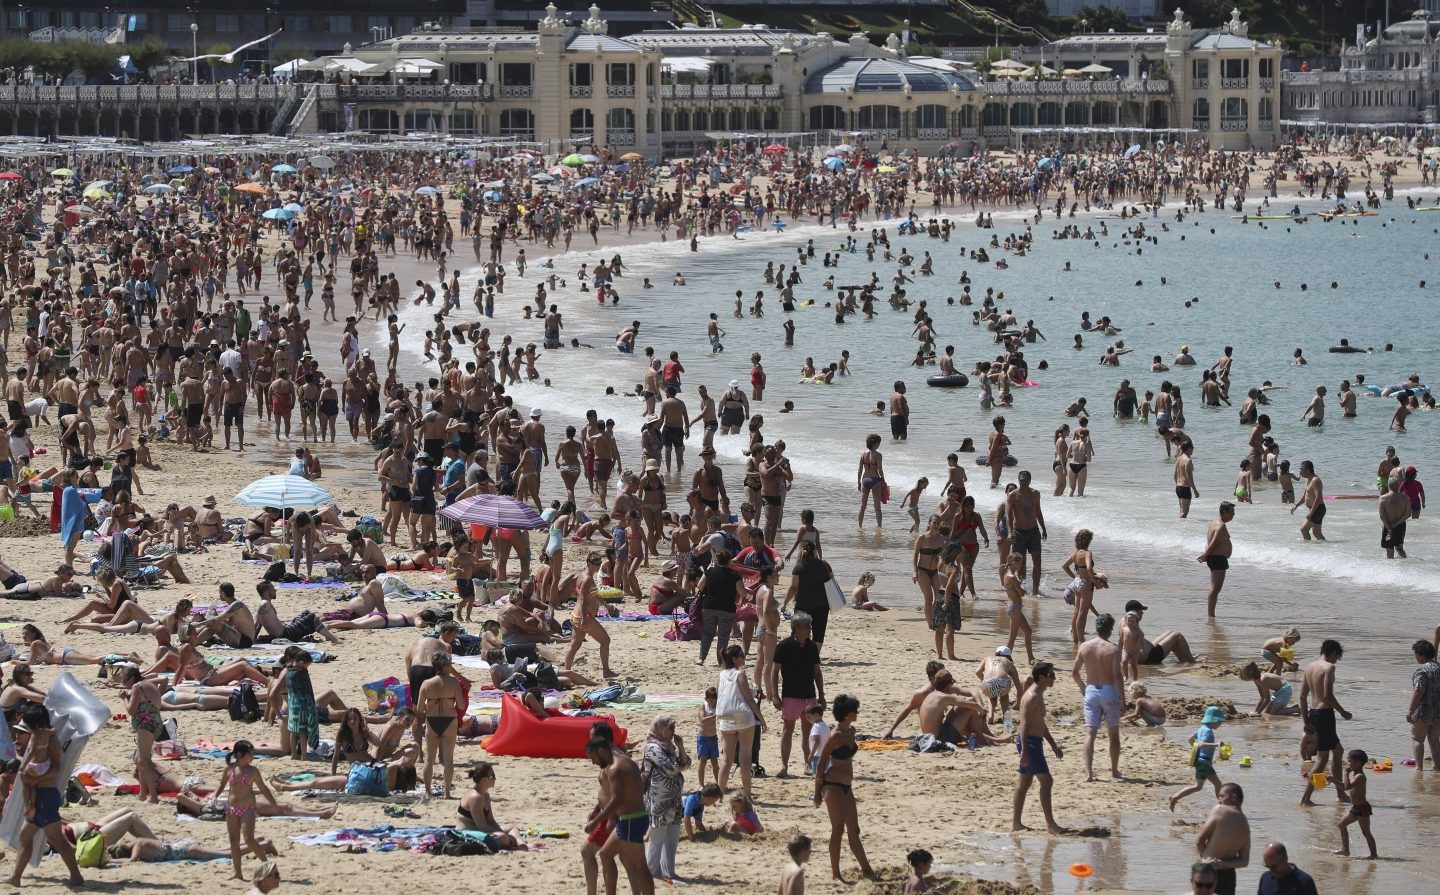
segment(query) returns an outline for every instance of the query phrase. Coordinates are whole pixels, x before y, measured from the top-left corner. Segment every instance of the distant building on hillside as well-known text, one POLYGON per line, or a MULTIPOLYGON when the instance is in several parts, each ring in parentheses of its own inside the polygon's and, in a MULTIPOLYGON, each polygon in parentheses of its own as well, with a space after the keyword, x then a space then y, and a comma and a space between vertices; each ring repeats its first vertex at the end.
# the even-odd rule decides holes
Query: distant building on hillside
MULTIPOLYGON (((1046 10, 1053 17, 1066 17, 1079 16, 1084 7, 1116 9, 1133 19, 1154 18, 1164 15, 1160 0, 1046 0, 1046 10)), ((1440 0, 1431 0, 1439 4, 1440 0)))
MULTIPOLYGON (((1357 26, 1357 43, 1341 50, 1339 71, 1288 71, 1283 74, 1283 116, 1288 120, 1357 124, 1436 122, 1440 94, 1440 12, 1420 8, 1409 20, 1393 23, 1378 36, 1370 36, 1374 26, 1362 34, 1357 26)), ((1426 7, 1440 7, 1440 0, 1427 0, 1426 7)))

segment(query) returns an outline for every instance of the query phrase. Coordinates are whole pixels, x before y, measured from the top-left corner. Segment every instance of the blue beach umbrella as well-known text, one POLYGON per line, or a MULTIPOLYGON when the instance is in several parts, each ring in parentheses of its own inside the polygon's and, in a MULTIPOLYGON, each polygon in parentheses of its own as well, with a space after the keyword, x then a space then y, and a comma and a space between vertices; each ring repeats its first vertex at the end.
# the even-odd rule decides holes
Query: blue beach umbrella
POLYGON ((280 173, 285 174, 298 173, 297 168, 291 165, 282 163, 271 167, 272 173, 280 173))
POLYGON ((288 219, 294 216, 294 213, 284 208, 275 208, 264 211, 262 215, 263 219, 278 220, 288 219))
POLYGON ((844 161, 838 157, 831 156, 824 159, 822 163, 825 167, 832 171, 837 171, 843 169, 845 165, 844 161))
POLYGON ((169 169, 167 173, 171 175, 182 175, 190 173, 194 171, 193 165, 185 164, 180 164, 169 169))
POLYGON ((416 195, 439 195, 439 190, 432 186, 424 186, 419 188, 415 191, 416 195))
POLYGON ((305 212, 305 207, 294 201, 283 206, 283 209, 292 213, 298 214, 305 212))

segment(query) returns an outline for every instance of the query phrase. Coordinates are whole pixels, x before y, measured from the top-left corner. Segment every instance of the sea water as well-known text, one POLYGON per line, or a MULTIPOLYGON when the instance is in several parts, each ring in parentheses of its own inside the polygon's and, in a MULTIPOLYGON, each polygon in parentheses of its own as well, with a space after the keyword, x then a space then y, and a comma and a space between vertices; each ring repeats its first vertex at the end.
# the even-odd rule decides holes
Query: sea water
MULTIPOLYGON (((870 226, 855 233, 860 249, 829 269, 820 260, 850 235, 846 228, 808 227, 704 240, 693 254, 685 242, 624 247, 619 306, 600 307, 575 279, 580 263, 610 258, 618 249, 577 250, 554 261, 567 287, 550 296, 564 314, 564 334, 596 348, 541 352, 540 371, 554 386, 526 383, 508 389, 520 407, 541 406, 552 440, 591 409, 616 420, 626 457, 635 458, 641 411, 639 399, 604 395, 632 390, 643 378, 645 345, 663 359, 675 349, 686 368, 682 397, 696 414, 699 383, 718 399, 732 378, 749 390, 750 354, 761 353, 770 384, 752 411, 764 415, 766 441, 784 440, 796 474, 784 524, 792 531, 801 508, 815 508, 827 555, 843 581, 875 570, 874 598, 905 606, 919 604, 909 567, 912 541, 899 500, 920 475, 932 482, 921 506, 928 515, 946 478, 944 457, 969 436, 983 452, 993 416, 1005 415, 1018 464, 1001 481, 1031 469, 1050 528, 1042 590, 1058 596, 1064 579, 1056 572, 1077 528, 1093 529, 1098 566, 1114 583, 1096 605, 1118 615, 1125 598, 1149 603, 1146 631, 1180 630, 1214 663, 1250 661, 1264 639, 1295 623, 1305 635, 1297 655, 1307 661, 1325 636, 1347 643, 1336 692, 1357 717, 1342 728, 1345 745, 1395 759, 1395 773, 1372 776, 1371 797, 1376 813, 1382 853, 1416 858, 1440 846, 1435 787, 1399 764, 1408 753, 1409 643, 1434 629, 1439 582, 1428 512, 1409 526, 1409 561, 1385 560, 1375 502, 1375 470, 1388 444, 1425 479, 1440 467, 1439 416, 1420 411, 1401 434, 1387 430, 1395 401, 1361 394, 1358 419, 1342 419, 1335 398, 1340 380, 1362 373, 1375 386, 1434 376, 1440 332, 1423 279, 1439 290, 1440 215, 1406 211, 1398 200, 1373 218, 1248 223, 1216 211, 1175 220, 1174 209, 1138 219, 1158 242, 1128 240, 1117 216, 1041 221, 1029 254, 1015 258, 988 243, 1028 227, 1020 213, 994 214, 995 230, 980 229, 962 212, 948 242, 886 228, 894 256, 914 254, 908 298, 927 301, 941 347, 952 344, 961 370, 1002 350, 959 302, 961 272, 968 272, 977 308, 988 287, 1004 294, 998 305, 1040 328, 1047 340, 1024 347, 1036 387, 1016 389, 1013 409, 981 411, 976 388, 926 388, 935 367, 916 368, 913 312, 892 311, 883 301, 899 263, 864 257, 870 226), (1208 571, 1197 560, 1217 504, 1231 496, 1249 430, 1235 413, 1248 387, 1275 384, 1267 407, 1282 460, 1312 460, 1329 495, 1367 495, 1365 499, 1327 501, 1326 543, 1303 542, 1275 484, 1261 481, 1229 527, 1236 548, 1216 624, 1204 619, 1208 571), (1112 396, 1123 377, 1142 395, 1167 379, 1181 387, 1200 493, 1187 520, 1178 519, 1171 465, 1152 424, 1111 418, 1112 396), (1095 452, 1084 498, 1052 498, 1052 435, 1069 403, 1087 397, 1095 452), (857 461, 870 432, 878 432, 891 494, 883 528, 855 526, 857 461), (835 324, 823 281, 833 273, 839 286, 868 282, 873 268, 881 283, 876 318, 835 324), (815 247, 795 296, 816 304, 786 315, 762 272, 768 261, 789 266, 810 239, 815 247), (1199 373, 1233 346, 1231 407, 1202 407, 1199 373), (886 418, 866 414, 905 380, 912 412, 908 443, 892 443, 886 418), (836 361, 848 349, 851 375, 826 386, 797 382, 807 356, 819 367, 836 361), (1085 331, 1083 351, 1071 347, 1084 311, 1124 330, 1113 338, 1085 331), (1310 429, 1299 417, 1319 384, 1328 388, 1325 426, 1310 429), (643 323, 634 356, 615 352, 614 335, 636 318, 643 323), (1149 373, 1152 354, 1169 361, 1186 344, 1200 365, 1149 373), (737 288, 748 311, 756 290, 765 290, 765 317, 732 317, 737 288), (724 353, 711 354, 705 326, 713 311, 726 331, 724 353), (1132 350, 1117 368, 1098 365, 1104 347, 1120 339, 1132 350), (1059 225, 1094 227, 1096 241, 1050 239, 1059 225), (967 260, 967 251, 983 246, 1009 270, 967 260), (1330 354, 1342 337, 1374 354, 1330 354), (785 347, 782 324, 788 315, 796 324, 795 347, 785 347), (936 275, 919 277, 918 260, 930 252, 936 275), (1292 364, 1298 346, 1310 364, 1292 364)), ((1325 807, 1300 812, 1296 719, 1227 726, 1238 755, 1253 751, 1257 767, 1241 776, 1257 837, 1248 884, 1253 886, 1265 837, 1287 839, 1296 862, 1354 892, 1393 892, 1430 878, 1414 860, 1355 868, 1327 855, 1335 847, 1333 794, 1318 797, 1325 807)), ((1124 846, 1150 849, 1159 864, 1115 859, 1115 843, 1047 845, 1043 854, 1061 868, 1097 849, 1095 883, 1170 891, 1185 881, 1194 832, 1175 833, 1151 816, 1118 815, 1089 819, 1125 832, 1124 846)), ((975 571, 981 594, 963 634, 1004 641, 994 551, 983 551, 975 571)), ((1069 667, 1068 607, 1044 596, 1027 604, 1040 653, 1069 667)), ((1151 684, 1165 695, 1224 696, 1247 710, 1256 696, 1250 683, 1181 674, 1151 684)), ((733 501, 741 494, 744 436, 715 437, 733 501)), ((500 306, 508 323, 546 271, 532 261, 527 277, 510 276, 500 306)), ((971 455, 960 456, 988 527, 999 496, 971 455)), ((1015 868, 1038 859, 1035 847, 1003 838, 1014 859, 984 875, 1024 878, 1015 868)), ((528 335, 522 325, 501 326, 521 343, 544 341, 539 318, 528 335)), ((428 327, 433 308, 405 310, 412 331, 428 327)), ((997 843, 972 834, 959 843, 992 852, 997 843)), ((401 375, 418 368, 418 351, 407 348, 401 375)), ((686 454, 693 470, 699 428, 686 454)))

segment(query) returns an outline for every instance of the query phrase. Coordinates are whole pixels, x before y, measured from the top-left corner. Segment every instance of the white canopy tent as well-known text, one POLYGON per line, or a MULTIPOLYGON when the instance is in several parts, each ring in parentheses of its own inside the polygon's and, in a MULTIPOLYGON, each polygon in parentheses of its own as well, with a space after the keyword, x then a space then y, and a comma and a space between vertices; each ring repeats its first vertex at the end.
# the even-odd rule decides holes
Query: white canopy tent
POLYGON ((306 60, 302 58, 298 58, 276 66, 272 69, 272 73, 277 76, 294 77, 300 70, 305 70, 305 66, 310 65, 310 60, 306 60))

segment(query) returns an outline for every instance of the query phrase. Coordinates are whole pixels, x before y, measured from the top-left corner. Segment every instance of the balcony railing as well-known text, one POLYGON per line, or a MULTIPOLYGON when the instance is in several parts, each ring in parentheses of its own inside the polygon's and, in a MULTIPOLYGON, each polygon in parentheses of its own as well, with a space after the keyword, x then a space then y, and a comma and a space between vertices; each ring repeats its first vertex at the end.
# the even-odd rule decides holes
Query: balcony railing
POLYGON ((606 133, 607 142, 611 145, 616 146, 633 146, 636 142, 636 136, 634 130, 624 129, 613 129, 607 128, 606 133))
POLYGON ((1210 84, 1210 80, 1208 77, 1204 78, 1196 78, 1192 78, 1192 90, 1208 90, 1210 84))
POLYGON ((238 84, 179 85, 66 85, 24 85, 0 86, 0 103, 23 103, 70 104, 85 102, 101 102, 108 103, 173 101, 206 103, 211 102, 258 100, 279 101, 296 89, 292 85, 269 84, 238 84))
POLYGON ((1197 131, 1208 131, 1210 128, 1210 119, 1207 117, 1196 117, 1192 119, 1192 128, 1197 131))
POLYGON ((613 84, 607 86, 606 96, 613 98, 627 98, 635 96, 635 85, 617 85, 613 84))
POLYGON ((986 97, 1003 96, 1111 96, 1140 93, 1168 94, 1170 89, 1169 80, 1128 79, 1095 81, 1072 79, 1029 81, 1018 81, 1011 79, 987 82, 981 86, 986 97))
POLYGON ((1274 90, 1275 82, 1273 78, 1262 78, 1260 80, 1260 87, 1263 92, 1270 92, 1274 90))
POLYGON ((660 97, 665 100, 697 99, 704 100, 739 99, 779 99, 784 95, 780 85, 714 85, 708 84, 694 85, 672 84, 660 86, 660 97))
POLYGON ((499 88, 499 97, 502 99, 528 99, 532 97, 533 89, 531 85, 501 85, 499 88))
POLYGON ((931 141, 949 139, 949 132, 948 128, 940 127, 942 128, 916 128, 916 139, 931 141))
POLYGON ((1222 89, 1248 89, 1249 85, 1249 77, 1239 77, 1237 78, 1221 78, 1221 85, 1222 89))
POLYGON ((465 100, 476 101, 493 99, 494 85, 405 85, 401 84, 381 85, 352 85, 333 85, 328 91, 322 89, 321 98, 334 98, 344 102, 366 101, 371 102, 399 102, 415 100, 465 100))
POLYGON ((1221 131, 1244 131, 1248 129, 1248 118, 1221 118, 1221 131))
POLYGON ((572 85, 569 89, 569 94, 571 98, 579 98, 583 99, 592 97, 593 93, 593 87, 588 85, 582 86, 578 86, 572 85))

